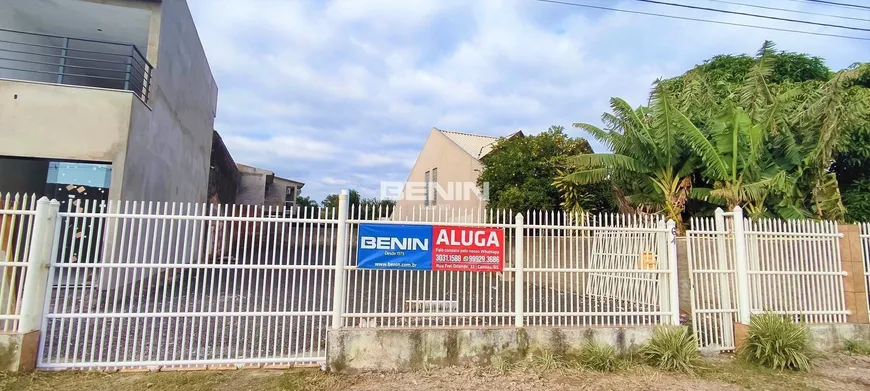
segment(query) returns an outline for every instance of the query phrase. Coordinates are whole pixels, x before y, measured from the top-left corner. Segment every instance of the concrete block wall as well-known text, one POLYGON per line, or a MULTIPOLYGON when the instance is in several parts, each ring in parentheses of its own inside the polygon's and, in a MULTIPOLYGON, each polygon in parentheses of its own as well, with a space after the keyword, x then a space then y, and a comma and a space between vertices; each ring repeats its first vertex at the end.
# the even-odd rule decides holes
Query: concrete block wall
POLYGON ((616 347, 618 352, 625 353, 647 341, 651 337, 653 330, 650 326, 629 328, 513 328, 479 329, 393 330, 334 330, 329 333, 327 357, 327 366, 330 371, 348 373, 367 371, 410 371, 423 369, 429 366, 470 365, 489 366, 496 357, 516 362, 529 356, 547 352, 564 357, 570 357, 578 352, 586 341, 594 341, 616 347))

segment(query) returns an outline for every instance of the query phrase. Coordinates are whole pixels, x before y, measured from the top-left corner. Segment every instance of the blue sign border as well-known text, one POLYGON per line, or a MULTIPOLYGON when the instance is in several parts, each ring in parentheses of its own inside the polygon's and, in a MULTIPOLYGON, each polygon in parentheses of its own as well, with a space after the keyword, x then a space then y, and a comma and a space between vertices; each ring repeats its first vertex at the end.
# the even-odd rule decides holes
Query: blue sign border
POLYGON ((404 270, 432 270, 433 225, 364 224, 360 224, 357 245, 358 258, 357 267, 361 269, 404 270))

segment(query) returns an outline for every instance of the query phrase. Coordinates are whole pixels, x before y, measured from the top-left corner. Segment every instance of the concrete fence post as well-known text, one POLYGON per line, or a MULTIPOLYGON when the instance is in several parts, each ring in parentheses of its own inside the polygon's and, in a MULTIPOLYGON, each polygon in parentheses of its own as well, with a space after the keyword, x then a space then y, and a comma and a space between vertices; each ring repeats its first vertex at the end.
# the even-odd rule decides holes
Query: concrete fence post
POLYGON ((6 352, 0 363, 0 371, 19 372, 27 372, 35 369, 38 360, 40 332, 46 307, 46 298, 50 275, 50 265, 58 245, 56 237, 57 236, 59 203, 55 200, 49 201, 45 196, 38 200, 31 232, 29 253, 26 262, 19 320, 17 332, 9 333, 0 333, 0 350, 6 352))
POLYGON ((51 260, 52 248, 54 244, 55 227, 57 222, 59 207, 59 202, 55 200, 50 201, 45 196, 38 200, 35 215, 24 283, 20 322, 18 328, 19 333, 27 333, 40 329, 42 321, 51 260))
POLYGON ((524 219, 523 215, 518 213, 515 218, 515 231, 514 240, 515 254, 514 258, 515 262, 515 289, 515 327, 523 327, 524 311, 524 295, 525 291, 524 276, 524 219))
MULTIPOLYGON (((731 292, 735 287, 731 287, 729 274, 724 273, 725 270, 730 270, 726 242, 728 229, 725 220, 725 211, 721 208, 717 208, 714 213, 716 246, 717 259, 717 269, 721 272, 719 275, 719 305, 722 310, 732 310, 731 296, 731 292)), ((733 340, 733 328, 725 327, 723 330, 726 340, 730 341, 733 340)))
POLYGON ((342 319, 344 312, 346 289, 345 279, 346 273, 345 267, 347 262, 348 242, 348 197, 349 193, 346 189, 341 191, 339 196, 337 229, 335 267, 333 285, 333 304, 332 329, 339 329, 342 325, 342 319))
POLYGON ((733 211, 734 239, 734 254, 736 277, 737 296, 738 304, 737 308, 738 312, 738 322, 742 324, 748 325, 750 321, 750 302, 746 237, 746 233, 744 223, 743 211, 740 206, 736 206, 733 211))
POLYGON ((679 291, 678 264, 676 242, 676 223, 672 220, 668 220, 666 224, 666 235, 668 278, 668 285, 669 289, 668 293, 670 317, 670 323, 674 325, 680 325, 680 308, 679 291))

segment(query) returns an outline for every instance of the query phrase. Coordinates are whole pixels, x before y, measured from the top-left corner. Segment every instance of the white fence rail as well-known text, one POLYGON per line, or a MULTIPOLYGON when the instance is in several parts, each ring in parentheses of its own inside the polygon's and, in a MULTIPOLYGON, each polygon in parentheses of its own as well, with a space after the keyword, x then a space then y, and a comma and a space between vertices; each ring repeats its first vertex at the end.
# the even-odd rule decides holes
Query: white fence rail
POLYGON ((33 195, 12 195, 8 193, 4 196, 0 194, 0 265, 2 272, 0 283, 0 332, 18 332, 27 266, 37 198, 33 195))

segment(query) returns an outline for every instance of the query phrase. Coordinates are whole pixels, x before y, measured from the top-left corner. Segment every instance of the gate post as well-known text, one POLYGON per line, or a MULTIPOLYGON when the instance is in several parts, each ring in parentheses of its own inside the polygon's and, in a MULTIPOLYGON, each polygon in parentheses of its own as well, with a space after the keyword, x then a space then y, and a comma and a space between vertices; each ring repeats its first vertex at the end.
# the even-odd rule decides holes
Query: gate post
MULTIPOLYGON (((725 211, 721 208, 716 208, 714 216, 716 236, 717 256, 717 266, 719 273, 719 304, 721 310, 728 310, 732 309, 731 296, 732 289, 729 279, 730 275, 723 272, 730 269, 727 257, 726 242, 726 237, 728 230, 725 221, 725 211)), ((724 326, 723 330, 726 340, 733 341, 733 328, 724 326)))
POLYGON ((49 274, 50 258, 53 250, 55 229, 60 203, 55 200, 50 201, 45 196, 37 201, 36 213, 33 227, 24 285, 20 321, 18 327, 18 333, 28 333, 32 331, 39 330, 41 326, 49 274))
POLYGON ((666 224, 667 259, 669 283, 668 282, 669 290, 669 309, 671 313, 671 324, 676 325, 680 325, 679 293, 678 264, 676 244, 676 224, 673 220, 669 220, 666 224))
POLYGON ((515 284, 515 327, 523 327, 524 309, 524 292, 525 288, 524 281, 524 216, 519 213, 516 216, 514 244, 515 250, 515 276, 514 280, 515 284))
POLYGON ((333 283, 333 304, 332 329, 337 329, 341 328, 344 311, 344 302, 346 293, 345 278, 345 268, 347 259, 348 243, 348 226, 347 222, 348 214, 348 190, 344 189, 339 194, 337 230, 335 267, 333 283))
POLYGON ((12 354, 0 369, 16 372, 32 371, 36 366, 38 358, 40 334, 45 308, 45 299, 47 294, 50 266, 54 247, 58 245, 55 238, 59 206, 59 202, 55 200, 49 201, 47 197, 42 197, 37 202, 33 224, 22 293, 22 301, 18 329, 16 334, 0 336, 0 343, 12 354))
POLYGON ((738 307, 738 322, 742 324, 748 325, 750 321, 750 298, 749 293, 748 268, 746 242, 746 237, 744 224, 743 211, 740 206, 736 206, 733 211, 734 237, 735 265, 738 307))

